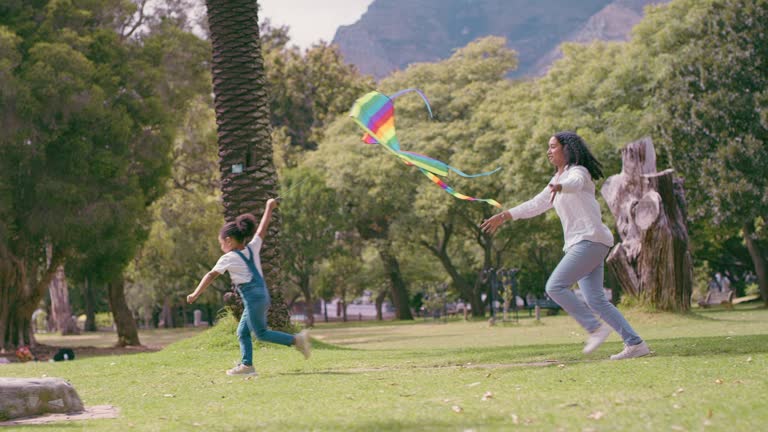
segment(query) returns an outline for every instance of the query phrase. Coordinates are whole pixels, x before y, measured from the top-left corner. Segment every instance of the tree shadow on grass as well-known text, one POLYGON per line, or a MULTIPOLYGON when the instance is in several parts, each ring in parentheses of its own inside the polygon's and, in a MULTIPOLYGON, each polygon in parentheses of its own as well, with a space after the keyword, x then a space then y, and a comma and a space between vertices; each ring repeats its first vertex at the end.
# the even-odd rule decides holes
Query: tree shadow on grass
POLYGON ((724 355, 742 355, 768 353, 768 335, 763 334, 755 335, 723 336, 696 337, 657 339, 648 341, 651 348, 657 356, 701 356, 724 355))

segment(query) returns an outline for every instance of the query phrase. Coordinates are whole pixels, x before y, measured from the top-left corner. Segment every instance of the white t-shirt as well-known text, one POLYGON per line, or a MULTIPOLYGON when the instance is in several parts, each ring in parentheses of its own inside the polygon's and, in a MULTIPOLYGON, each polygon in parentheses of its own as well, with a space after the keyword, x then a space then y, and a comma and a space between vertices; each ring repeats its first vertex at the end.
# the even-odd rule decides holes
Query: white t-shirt
MULTIPOLYGON (((221 256, 215 265, 212 270, 220 274, 228 271, 231 279, 234 284, 238 285, 250 282, 253 277, 245 261, 233 250, 221 256)), ((259 253, 262 245, 262 238, 255 234, 252 240, 247 244, 254 255, 254 263, 258 271, 263 279, 263 273, 261 265, 259 253)), ((240 251, 246 258, 250 258, 250 254, 247 247, 240 251)))
POLYGON ((565 244, 563 248, 565 252, 569 247, 584 240, 600 243, 610 247, 615 243, 610 229, 602 221, 600 208, 595 196, 595 185, 587 169, 579 165, 566 168, 562 175, 553 177, 549 184, 561 184, 562 190, 555 195, 554 204, 550 203, 551 191, 548 185, 532 199, 507 211, 515 219, 527 219, 538 215, 553 207, 560 218, 563 227, 565 244))

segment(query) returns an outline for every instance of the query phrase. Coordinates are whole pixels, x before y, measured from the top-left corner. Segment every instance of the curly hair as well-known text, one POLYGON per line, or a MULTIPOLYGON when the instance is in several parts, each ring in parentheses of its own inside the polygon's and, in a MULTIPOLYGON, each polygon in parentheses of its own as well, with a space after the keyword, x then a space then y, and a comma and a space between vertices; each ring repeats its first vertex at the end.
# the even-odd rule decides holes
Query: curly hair
POLYGON ((254 215, 246 213, 239 216, 233 221, 224 224, 220 231, 220 237, 223 238, 230 237, 239 242, 242 243, 245 239, 254 235, 256 228, 257 221, 254 215))
POLYGON ((580 165, 585 167, 589 172, 593 180, 596 180, 603 177, 602 164, 593 156, 582 137, 574 132, 566 131, 562 131, 553 135, 563 147, 564 154, 568 165, 580 165))

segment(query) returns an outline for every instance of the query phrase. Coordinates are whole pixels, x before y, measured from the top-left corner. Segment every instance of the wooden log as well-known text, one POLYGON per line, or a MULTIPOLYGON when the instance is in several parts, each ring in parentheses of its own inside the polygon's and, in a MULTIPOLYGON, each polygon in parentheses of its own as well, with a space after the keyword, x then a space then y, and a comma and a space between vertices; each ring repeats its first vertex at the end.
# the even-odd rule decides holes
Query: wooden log
POLYGON ((623 169, 620 174, 609 177, 602 187, 601 192, 615 218, 621 242, 614 246, 607 259, 608 268, 614 273, 625 295, 632 297, 637 303, 668 311, 686 311, 690 309, 690 300, 692 289, 692 259, 689 251, 684 192, 681 179, 675 178, 673 169, 656 172, 654 147, 649 137, 626 145, 622 152, 623 169))

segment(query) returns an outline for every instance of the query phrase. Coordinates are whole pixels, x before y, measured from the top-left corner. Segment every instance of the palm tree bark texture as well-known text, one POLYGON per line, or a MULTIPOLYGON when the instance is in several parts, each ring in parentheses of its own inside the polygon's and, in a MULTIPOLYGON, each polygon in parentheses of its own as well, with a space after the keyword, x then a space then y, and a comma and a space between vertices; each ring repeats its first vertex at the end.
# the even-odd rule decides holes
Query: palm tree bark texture
MULTIPOLYGON (((218 136, 221 179, 225 219, 230 222, 242 213, 253 212, 259 217, 267 199, 276 196, 277 178, 273 160, 268 92, 258 26, 258 5, 256 0, 206 0, 212 48, 212 75, 218 136)), ((268 326, 277 329, 286 329, 290 327, 289 313, 280 288, 282 280, 279 264, 278 232, 280 227, 279 210, 274 216, 269 228, 269 232, 261 252, 262 268, 273 301, 268 314, 268 326)))

